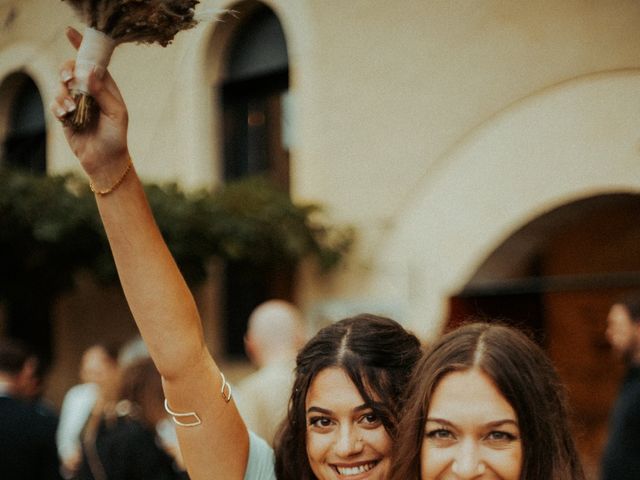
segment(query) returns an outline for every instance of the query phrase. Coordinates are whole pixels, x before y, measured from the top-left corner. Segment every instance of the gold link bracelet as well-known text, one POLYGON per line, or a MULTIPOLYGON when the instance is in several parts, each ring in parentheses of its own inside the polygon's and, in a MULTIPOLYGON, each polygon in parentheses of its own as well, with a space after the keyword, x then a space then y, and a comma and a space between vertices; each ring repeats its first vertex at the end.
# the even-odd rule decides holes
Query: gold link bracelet
POLYGON ((92 181, 89 182, 90 189, 94 194, 102 196, 106 195, 114 191, 124 180, 131 169, 133 164, 131 157, 129 157, 128 163, 123 173, 113 185, 105 189, 100 190, 96 188, 92 181))

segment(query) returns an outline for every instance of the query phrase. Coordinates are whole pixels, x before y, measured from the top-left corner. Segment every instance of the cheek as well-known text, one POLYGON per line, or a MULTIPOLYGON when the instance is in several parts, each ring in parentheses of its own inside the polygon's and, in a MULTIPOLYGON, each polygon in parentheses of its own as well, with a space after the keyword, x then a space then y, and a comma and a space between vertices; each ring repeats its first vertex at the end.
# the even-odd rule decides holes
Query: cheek
POLYGON ((421 480, 430 480, 435 478, 446 465, 446 450, 442 449, 436 449, 429 445, 427 441, 423 441, 420 452, 420 464, 421 480))
POLYGON ((321 463, 326 457, 331 450, 332 438, 331 434, 321 434, 314 432, 307 431, 306 436, 306 449, 308 458, 311 465, 321 463))
POLYGON ((368 445, 381 455, 385 457, 390 457, 392 449, 392 441, 385 428, 381 426, 373 430, 368 430, 362 435, 368 445))
POLYGON ((494 452, 492 458, 489 458, 487 462, 500 477, 505 480, 519 480, 522 467, 522 452, 520 447, 516 448, 516 449, 508 451, 502 451, 494 452))

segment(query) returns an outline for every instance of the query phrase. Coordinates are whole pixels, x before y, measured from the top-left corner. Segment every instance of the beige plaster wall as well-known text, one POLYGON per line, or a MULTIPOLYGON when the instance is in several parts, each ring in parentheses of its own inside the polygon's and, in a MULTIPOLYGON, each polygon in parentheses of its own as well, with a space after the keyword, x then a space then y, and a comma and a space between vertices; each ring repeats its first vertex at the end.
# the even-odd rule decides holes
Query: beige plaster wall
MULTIPOLYGON (((461 252, 450 236, 431 231, 442 227, 424 218, 432 210, 441 212, 454 232, 475 216, 477 199, 470 195, 431 195, 420 204, 416 203, 433 176, 440 177, 453 159, 452 152, 473 133, 491 123, 504 111, 555 88, 572 90, 571 81, 586 76, 638 67, 640 37, 637 33, 640 3, 627 1, 592 2, 416 1, 409 2, 325 1, 308 3, 313 10, 314 37, 304 65, 309 81, 299 91, 305 102, 299 114, 306 122, 298 137, 300 147, 295 158, 294 192, 301 198, 319 199, 330 206, 330 212, 358 226, 362 242, 347 271, 328 279, 303 277, 301 297, 316 309, 341 303, 343 313, 369 307, 405 318, 427 337, 438 329, 446 296, 462 285, 465 277, 509 230, 503 226, 483 224, 488 239, 480 247, 461 252), (391 261, 396 255, 406 259, 400 262, 391 261)), ((514 175, 532 189, 538 181, 527 182, 527 173, 502 168, 494 170, 495 186, 481 182, 482 162, 491 161, 489 154, 452 167, 451 176, 438 192, 460 192, 468 182, 478 181, 488 198, 514 175)), ((491 207, 501 212, 499 201, 506 201, 508 208, 519 209, 511 225, 525 222, 549 206, 549 201, 516 195, 501 197, 491 207)), ((556 178, 557 199, 570 200, 579 187, 571 175, 556 178)), ((581 179, 590 178, 596 185, 603 181, 604 164, 596 165, 577 174, 581 179)), ((533 125, 512 123, 498 145, 506 139, 529 134, 533 125)), ((617 112, 604 109, 594 121, 593 130, 607 129, 617 112)), ((561 158, 572 172, 583 169, 581 151, 561 158)), ((612 93, 615 101, 625 103, 634 90, 612 93)), ((590 138, 605 150, 610 144, 605 135, 590 138)), ((576 111, 565 117, 580 122, 588 111, 576 111)), ((559 152, 567 149, 564 137, 554 137, 559 152)), ((564 118, 564 110, 546 112, 558 121, 564 118)), ((630 182, 626 167, 635 168, 626 161, 621 174, 630 182)), ((589 96, 579 100, 590 105, 589 96)))
MULTIPOLYGON (((637 71, 640 61, 640 3, 634 0, 537 0, 486 0, 473 2, 466 0, 267 0, 282 22, 289 47, 294 128, 291 160, 293 196, 327 205, 331 218, 356 225, 360 233, 359 247, 345 269, 320 279, 311 267, 302 269, 297 295, 307 312, 344 312, 355 309, 375 309, 397 314, 427 337, 438 329, 446 296, 458 289, 492 249, 514 229, 549 208, 579 197, 605 191, 636 190, 639 184, 637 154, 637 71)), ((206 22, 192 31, 181 33, 170 47, 119 46, 110 66, 129 105, 131 149, 141 176, 150 181, 177 180, 189 187, 216 185, 221 174, 216 89, 223 74, 224 52, 234 20, 228 17, 224 23, 206 22)), ((0 7, 0 79, 21 67, 32 75, 48 105, 56 88, 57 65, 72 54, 63 37, 65 25, 79 25, 66 4, 58 1, 7 0, 0 7)), ((52 173, 77 168, 54 119, 49 114, 49 163, 52 173)), ((204 9, 242 8, 242 2, 204 0, 204 9)))
POLYGON ((444 314, 445 300, 463 287, 483 259, 520 227, 537 217, 559 206, 585 197, 607 193, 640 191, 640 75, 639 69, 590 75, 558 85, 515 104, 473 131, 432 168, 431 174, 423 179, 416 195, 398 212, 395 228, 375 257, 382 274, 371 273, 373 295, 397 295, 397 303, 404 299, 410 323, 426 337, 437 332, 444 314), (406 272, 408 288, 396 289, 393 283, 384 280, 384 272, 406 272))

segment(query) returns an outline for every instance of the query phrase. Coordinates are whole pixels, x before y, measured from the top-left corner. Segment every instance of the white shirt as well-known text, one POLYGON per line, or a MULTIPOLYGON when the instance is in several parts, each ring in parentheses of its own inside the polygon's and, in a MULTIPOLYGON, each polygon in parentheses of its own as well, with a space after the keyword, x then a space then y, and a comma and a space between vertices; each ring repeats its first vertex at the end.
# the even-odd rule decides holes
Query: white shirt
POLYGON ((264 440, 249 430, 249 437, 250 441, 248 462, 244 480, 276 480, 275 471, 275 463, 274 452, 264 440))
POLYGON ((64 460, 75 454, 80 450, 80 436, 83 428, 86 423, 97 400, 98 394, 98 386, 92 383, 85 383, 74 386, 70 389, 65 396, 61 408, 56 438, 58 453, 60 458, 64 460))

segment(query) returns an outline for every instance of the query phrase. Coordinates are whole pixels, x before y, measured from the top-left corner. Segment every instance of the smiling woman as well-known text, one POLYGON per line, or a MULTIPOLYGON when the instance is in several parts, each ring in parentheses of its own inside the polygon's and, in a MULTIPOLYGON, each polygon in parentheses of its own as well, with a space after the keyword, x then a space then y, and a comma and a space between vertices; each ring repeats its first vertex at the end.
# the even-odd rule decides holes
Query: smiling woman
POLYGON ((401 421, 398 440, 394 448, 394 461, 391 468, 391 480, 489 479, 510 480, 583 480, 584 476, 569 427, 564 390, 553 367, 544 352, 524 334, 514 329, 494 324, 476 323, 463 326, 444 336, 429 349, 416 368, 411 381, 407 406, 401 421))
POLYGON ((336 473, 345 476, 353 476, 368 473, 367 478, 383 478, 388 469, 391 446, 391 439, 381 421, 370 406, 364 403, 356 387, 343 370, 335 367, 326 369, 318 374, 307 395, 307 448, 311 469, 316 472, 316 476, 329 478, 336 473))
MULTIPOLYGON (((373 315, 362 315, 340 321, 321 330, 303 348, 297 357, 295 381, 288 414, 276 443, 275 458, 267 443, 248 431, 237 409, 229 386, 205 344, 201 319, 193 297, 159 230, 129 152, 127 140, 128 112, 118 87, 107 71, 101 79, 93 72, 89 78, 90 93, 100 108, 93 128, 78 131, 65 124, 65 136, 90 180, 128 304, 151 356, 163 380, 165 407, 176 423, 180 448, 191 479, 273 480, 276 468, 278 480, 383 480, 388 470, 390 446, 397 430, 398 413, 410 374, 421 353, 419 340, 395 321, 373 315)), ((74 76, 74 62, 69 60, 61 68, 59 90, 50 110, 61 120, 76 108, 69 89, 74 76)), ((67 35, 72 45, 79 46, 82 37, 76 30, 68 29, 67 35)))
POLYGON ((515 411, 498 390, 491 379, 479 369, 474 368, 470 370, 451 373, 444 377, 434 392, 429 409, 421 452, 421 478, 427 480, 440 478, 448 470, 462 478, 473 478, 477 475, 493 472, 499 478, 505 480, 519 480, 522 463, 522 446, 517 417, 515 411), (457 456, 458 450, 462 450, 464 455, 457 456))
POLYGON ((390 319, 364 314, 342 320, 323 329, 304 346, 297 358, 296 375, 287 418, 276 440, 276 474, 278 479, 305 480, 385 480, 388 476, 393 442, 398 431, 399 413, 410 375, 422 352, 417 338, 390 319))

